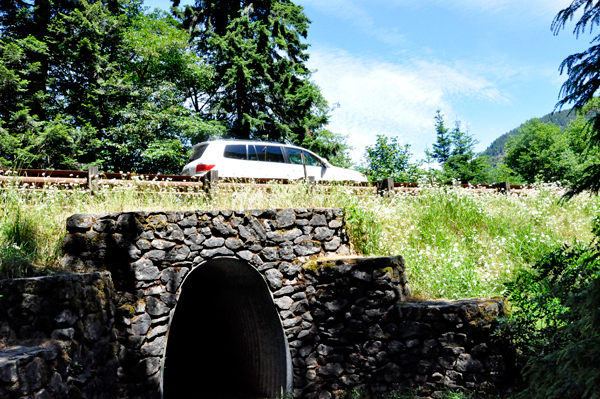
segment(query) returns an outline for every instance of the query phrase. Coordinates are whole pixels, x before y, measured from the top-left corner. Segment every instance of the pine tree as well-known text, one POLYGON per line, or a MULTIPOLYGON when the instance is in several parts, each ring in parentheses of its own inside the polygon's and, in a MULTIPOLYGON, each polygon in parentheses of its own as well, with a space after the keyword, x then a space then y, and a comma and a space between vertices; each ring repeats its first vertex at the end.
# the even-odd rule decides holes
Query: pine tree
POLYGON ((208 118, 227 122, 231 136, 242 138, 258 138, 301 143, 308 132, 319 130, 327 123, 329 109, 318 88, 309 81, 311 74, 305 64, 308 59, 307 46, 302 40, 306 38, 309 21, 302 8, 288 0, 270 0, 233 2, 224 0, 198 0, 195 5, 178 14, 184 25, 194 35, 197 52, 214 68, 213 86, 199 103, 198 109, 208 118))
MULTIPOLYGON (((560 108, 567 104, 573 103, 576 110, 580 110, 586 113, 592 124, 593 134, 589 138, 587 146, 588 150, 594 151, 600 147, 600 110, 597 104, 592 107, 592 101, 600 86, 600 43, 600 35, 596 35, 590 43, 596 43, 587 50, 583 52, 570 55, 561 63, 559 70, 561 74, 566 70, 568 77, 562 86, 559 95, 560 99, 556 107, 560 108)), ((574 0, 570 6, 560 11, 555 17, 550 27, 556 36, 582 7, 583 12, 579 20, 576 24, 573 33, 577 36, 585 31, 588 25, 591 33, 594 25, 600 25, 600 0, 574 0)), ((575 179, 566 195, 567 199, 586 190, 600 194, 600 160, 591 163, 579 173, 579 177, 575 179)))
POLYGON ((445 128, 443 116, 441 113, 441 110, 437 110, 435 118, 436 141, 433 145, 433 151, 427 154, 441 164, 445 164, 451 155, 452 139, 449 133, 449 128, 445 128))
POLYGON ((455 127, 451 130, 445 127, 443 116, 440 110, 438 110, 435 117, 435 125, 437 136, 437 141, 433 145, 434 150, 432 152, 426 151, 427 156, 432 158, 442 165, 443 176, 448 179, 455 179, 463 183, 485 183, 488 178, 486 170, 488 166, 487 157, 481 157, 475 153, 474 148, 477 142, 468 131, 462 131, 460 121, 455 121, 455 127))

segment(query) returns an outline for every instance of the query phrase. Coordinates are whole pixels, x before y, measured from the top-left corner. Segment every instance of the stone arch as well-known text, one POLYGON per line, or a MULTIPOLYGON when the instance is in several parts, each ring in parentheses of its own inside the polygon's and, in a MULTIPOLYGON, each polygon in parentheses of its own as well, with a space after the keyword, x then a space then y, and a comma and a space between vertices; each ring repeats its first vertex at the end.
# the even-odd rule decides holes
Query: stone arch
POLYGON ((283 389, 292 389, 292 370, 290 353, 279 315, 263 276, 253 267, 244 261, 234 258, 214 258, 194 268, 186 277, 182 285, 178 301, 171 318, 162 370, 162 390, 164 399, 171 399, 188 396, 190 391, 195 391, 207 398, 273 398, 283 389))

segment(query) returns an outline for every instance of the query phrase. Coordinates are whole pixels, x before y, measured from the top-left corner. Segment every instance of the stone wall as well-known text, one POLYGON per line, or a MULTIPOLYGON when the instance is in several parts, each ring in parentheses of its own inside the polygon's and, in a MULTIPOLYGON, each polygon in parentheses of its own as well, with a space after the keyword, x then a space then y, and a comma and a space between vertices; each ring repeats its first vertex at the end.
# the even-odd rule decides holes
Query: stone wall
POLYGON ((415 388, 421 397, 440 397, 444 389, 461 387, 471 390, 496 393, 506 388, 511 377, 505 370, 510 367, 510 347, 493 337, 496 319, 505 312, 503 299, 472 299, 457 301, 408 301, 409 292, 404 273, 404 260, 400 257, 385 258, 362 258, 315 261, 304 266, 305 283, 294 286, 297 290, 291 297, 302 301, 279 300, 275 291, 276 303, 281 307, 294 361, 294 385, 296 397, 319 398, 339 397, 351 390, 358 389, 376 397, 401 388, 415 388), (288 306, 298 308, 301 303, 309 311, 303 314, 301 321, 296 318, 286 319, 288 306))
POLYGON ((504 316, 506 312, 504 298, 490 298, 486 299, 466 299, 454 301, 411 301, 398 303, 397 332, 390 337, 394 338, 394 360, 404 371, 395 382, 422 388, 418 392, 423 396, 427 396, 444 387, 454 388, 463 387, 469 390, 493 393, 502 393, 507 389, 514 376, 514 354, 509 344, 495 335, 499 317, 504 316))
MULTIPOLYGON (((96 289, 89 297, 99 296, 107 315, 100 324, 86 323, 87 317, 64 305, 77 319, 59 309, 50 311, 44 320, 56 320, 47 325, 28 318, 21 320, 17 309, 0 317, 0 321, 16 318, 1 325, 3 335, 12 339, 55 338, 59 344, 85 338, 85 333, 114 331, 104 348, 94 345, 98 357, 111 366, 101 370, 102 375, 113 373, 115 398, 161 398, 161 370, 170 324, 187 277, 211 275, 195 273, 215 259, 222 257, 236 258, 254 273, 258 272, 266 283, 255 287, 268 293, 278 314, 290 353, 294 396, 325 399, 338 396, 352 389, 362 390, 376 397, 401 387, 420 387, 419 396, 435 398, 444 387, 459 387, 493 392, 507 383, 510 364, 509 350, 491 336, 496 317, 504 312, 502 300, 467 300, 456 302, 411 302, 403 257, 361 258, 350 256, 343 209, 285 209, 266 210, 171 212, 140 212, 94 215, 74 215, 67 220, 68 235, 64 240, 63 265, 77 273, 110 271, 115 288, 96 289), (112 297, 112 305, 105 304, 107 297, 112 297)), ((51 356, 35 350, 26 362, 13 366, 24 369, 36 358, 36 364, 56 364, 51 356)), ((6 377, 0 366, 0 382, 14 387, 14 377, 6 377)), ((21 303, 40 303, 39 299, 23 295, 21 303)), ((82 390, 91 383, 89 378, 79 385, 82 390)), ((59 373, 64 383, 71 375, 59 373)), ((20 290, 28 291, 28 284, 21 283, 20 290)), ((20 307, 15 300, 7 309, 20 307)))
POLYGON ((114 316, 114 292, 109 272, 78 275, 61 275, 0 281, 0 354, 0 398, 111 398, 115 388, 115 377, 118 364, 116 354, 117 345, 115 332, 113 328, 114 316))

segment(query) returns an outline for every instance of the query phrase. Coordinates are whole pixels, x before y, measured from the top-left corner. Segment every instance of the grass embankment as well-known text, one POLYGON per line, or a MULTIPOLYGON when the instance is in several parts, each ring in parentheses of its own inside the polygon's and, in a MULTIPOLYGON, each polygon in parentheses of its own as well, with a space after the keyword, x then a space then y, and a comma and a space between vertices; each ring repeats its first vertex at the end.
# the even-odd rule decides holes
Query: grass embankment
POLYGON ((345 187, 336 187, 331 190, 273 184, 269 192, 248 187, 231 192, 215 192, 211 198, 201 195, 181 195, 163 190, 161 194, 142 192, 132 185, 93 196, 82 190, 60 190, 32 191, 12 189, 0 191, 0 258, 3 263, 0 273, 4 278, 57 266, 61 251, 61 240, 65 233, 65 219, 73 213, 94 213, 147 210, 242 209, 264 208, 345 207, 348 227, 354 249, 364 255, 403 255, 406 259, 410 285, 415 295, 428 298, 453 298, 501 295, 504 283, 516 269, 529 265, 550 248, 577 240, 589 241, 591 218, 600 212, 600 198, 580 196, 566 203, 560 202, 560 192, 552 186, 531 191, 525 196, 494 194, 479 194, 455 188, 428 188, 418 195, 403 194, 384 199, 375 194, 357 193, 345 187))

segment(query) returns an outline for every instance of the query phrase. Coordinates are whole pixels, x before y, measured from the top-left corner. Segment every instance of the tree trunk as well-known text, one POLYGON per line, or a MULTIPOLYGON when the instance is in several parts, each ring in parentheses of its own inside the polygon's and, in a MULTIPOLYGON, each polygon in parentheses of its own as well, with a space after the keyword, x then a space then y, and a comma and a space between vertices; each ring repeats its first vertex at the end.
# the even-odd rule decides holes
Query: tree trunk
MULTIPOLYGON (((39 63, 39 67, 38 71, 30 74, 29 78, 30 82, 28 88, 28 94, 32 97, 31 108, 31 115, 37 115, 39 120, 45 120, 45 113, 43 96, 46 92, 46 85, 48 70, 48 55, 36 52, 31 55, 31 61, 35 63, 39 63)), ((42 42, 46 42, 46 38, 48 34, 48 29, 51 19, 51 4, 50 0, 35 0, 34 13, 33 34, 36 39, 42 42)))

